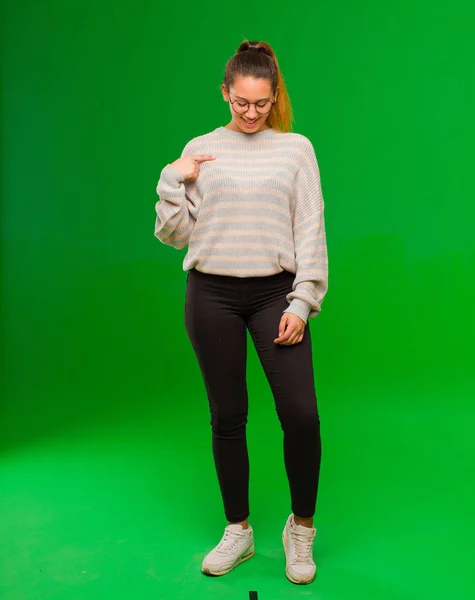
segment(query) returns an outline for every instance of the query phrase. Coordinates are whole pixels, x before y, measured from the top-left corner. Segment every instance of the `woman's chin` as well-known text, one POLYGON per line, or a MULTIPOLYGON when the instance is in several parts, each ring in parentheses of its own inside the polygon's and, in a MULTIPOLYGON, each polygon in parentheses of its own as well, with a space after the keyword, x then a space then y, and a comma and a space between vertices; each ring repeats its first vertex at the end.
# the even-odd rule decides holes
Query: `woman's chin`
POLYGON ((258 119, 252 122, 241 118, 239 122, 239 127, 242 131, 254 133, 262 129, 266 122, 261 119, 258 119))

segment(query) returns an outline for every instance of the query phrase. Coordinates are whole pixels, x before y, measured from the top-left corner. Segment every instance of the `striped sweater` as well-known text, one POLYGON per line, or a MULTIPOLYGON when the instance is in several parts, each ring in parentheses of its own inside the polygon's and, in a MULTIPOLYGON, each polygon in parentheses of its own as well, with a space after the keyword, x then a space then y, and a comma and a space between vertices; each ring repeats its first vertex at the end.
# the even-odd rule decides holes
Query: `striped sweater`
POLYGON ((181 157, 198 154, 212 155, 217 160, 202 162, 197 180, 185 180, 169 163, 162 169, 156 190, 159 198, 156 204, 155 236, 163 243, 179 249, 189 246, 182 265, 184 272, 194 268, 201 272, 238 277, 267 276, 286 270, 295 274, 292 289, 286 297, 289 305, 284 311, 295 314, 304 320, 318 315, 328 286, 328 264, 323 201, 319 168, 311 140, 300 134, 267 129, 250 134, 219 127, 208 133, 194 138, 185 145, 181 157))

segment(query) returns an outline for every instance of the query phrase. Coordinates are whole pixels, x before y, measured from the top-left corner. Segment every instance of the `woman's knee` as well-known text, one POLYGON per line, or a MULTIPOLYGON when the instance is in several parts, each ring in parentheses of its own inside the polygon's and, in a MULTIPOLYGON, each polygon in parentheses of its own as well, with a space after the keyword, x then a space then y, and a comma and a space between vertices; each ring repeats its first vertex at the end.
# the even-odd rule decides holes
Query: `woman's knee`
POLYGON ((246 414, 226 416, 225 417, 212 414, 210 422, 213 433, 217 436, 228 439, 240 439, 245 436, 247 421, 248 419, 246 414))
POLYGON ((315 407, 311 407, 303 410, 298 410, 298 408, 294 408, 294 410, 280 412, 279 417, 283 431, 300 433, 300 434, 305 435, 305 433, 312 433, 320 430, 320 420, 317 408, 315 407))

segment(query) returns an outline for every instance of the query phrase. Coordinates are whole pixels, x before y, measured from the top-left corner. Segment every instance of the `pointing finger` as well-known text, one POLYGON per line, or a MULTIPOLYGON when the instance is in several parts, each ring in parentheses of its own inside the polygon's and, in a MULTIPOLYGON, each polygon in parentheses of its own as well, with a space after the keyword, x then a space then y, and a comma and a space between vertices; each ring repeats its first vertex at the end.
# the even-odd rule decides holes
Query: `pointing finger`
POLYGON ((192 155, 191 158, 196 161, 199 162, 203 162, 211 160, 215 160, 215 157, 211 155, 192 155))

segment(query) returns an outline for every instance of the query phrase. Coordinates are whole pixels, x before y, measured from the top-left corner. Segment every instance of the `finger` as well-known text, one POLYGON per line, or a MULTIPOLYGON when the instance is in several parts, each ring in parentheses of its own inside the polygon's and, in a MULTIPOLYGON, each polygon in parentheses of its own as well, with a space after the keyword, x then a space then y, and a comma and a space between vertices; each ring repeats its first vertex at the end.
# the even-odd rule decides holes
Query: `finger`
POLYGON ((296 344, 300 342, 303 338, 303 334, 301 332, 300 334, 300 329, 296 329, 293 336, 290 338, 289 343, 292 344, 296 344))
POLYGON ((281 343, 286 344, 291 337, 294 331, 289 328, 288 327, 284 334, 279 336, 275 341, 278 343, 281 343))
POLYGON ((286 345, 294 345, 296 342, 298 338, 298 333, 293 332, 295 333, 291 336, 290 337, 286 345))
POLYGON ((292 332, 293 331, 289 329, 291 328, 287 328, 284 332, 283 328, 279 327, 279 331, 278 336, 276 339, 278 341, 284 341, 288 340, 292 332))
POLYGON ((196 161, 199 162, 203 162, 211 160, 215 160, 215 157, 211 155, 192 155, 191 158, 196 161))
POLYGON ((280 337, 284 334, 286 327, 288 319, 287 313, 284 313, 280 321, 278 331, 278 336, 280 337))

